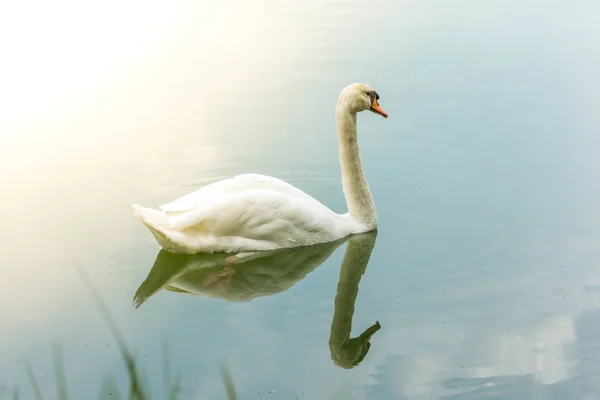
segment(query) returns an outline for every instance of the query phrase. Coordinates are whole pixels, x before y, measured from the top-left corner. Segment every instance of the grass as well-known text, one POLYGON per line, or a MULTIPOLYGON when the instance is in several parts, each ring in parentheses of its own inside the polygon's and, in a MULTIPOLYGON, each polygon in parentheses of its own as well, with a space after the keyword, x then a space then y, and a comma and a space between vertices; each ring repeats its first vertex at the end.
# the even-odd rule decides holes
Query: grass
MULTIPOLYGON (((127 371, 129 383, 128 400, 151 400, 149 388, 141 378, 134 358, 125 340, 108 308, 83 269, 78 268, 77 270, 105 321, 111 333, 118 346, 127 371)), ((53 347, 53 360, 57 394, 57 400, 69 400, 65 371, 62 359, 62 353, 60 345, 56 344, 53 347)), ((181 392, 181 382, 180 375, 176 375, 173 380, 168 368, 164 375, 165 389, 165 399, 172 400, 177 400, 181 392)), ((228 400, 238 400, 234 383, 229 370, 225 365, 220 365, 220 371, 226 395, 228 400)), ((29 385, 34 395, 35 400, 44 400, 43 394, 34 371, 28 359, 25 356, 24 361, 26 371, 29 381, 29 385)), ((119 390, 111 379, 105 379, 97 398, 101 399, 110 392, 110 399, 123 399, 119 390)), ((14 386, 12 393, 12 400, 20 400, 20 386, 14 386)), ((166 366, 168 357, 167 347, 163 346, 163 356, 166 366)))
MULTIPOLYGON (((128 400, 148 400, 152 399, 148 383, 143 380, 139 373, 135 359, 108 308, 83 269, 76 269, 87 287, 95 303, 117 344, 127 371, 129 383, 128 400)), ((56 383, 56 400, 69 400, 68 390, 65 371, 62 356, 62 350, 60 344, 55 344, 52 349, 54 372, 56 383)), ((164 374, 164 385, 165 389, 164 396, 157 396, 153 397, 169 400, 177 400, 182 391, 180 375, 171 376, 170 369, 166 368, 164 374)), ((114 400, 121 400, 125 399, 111 377, 105 377, 98 394, 95 398, 99 400, 109 399, 114 400)), ((219 369, 227 400, 238 400, 234 382, 230 372, 226 365, 220 364, 219 369)), ((23 357, 30 388, 34 395, 34 400, 45 400, 42 391, 34 371, 28 359, 23 357)), ((163 365, 170 365, 167 344, 163 342, 163 365)), ((14 385, 12 392, 12 400, 20 400, 21 393, 19 385, 14 385)), ((346 398, 347 387, 331 396, 330 400, 346 398)), ((94 396, 86 398, 92 400, 94 396)))

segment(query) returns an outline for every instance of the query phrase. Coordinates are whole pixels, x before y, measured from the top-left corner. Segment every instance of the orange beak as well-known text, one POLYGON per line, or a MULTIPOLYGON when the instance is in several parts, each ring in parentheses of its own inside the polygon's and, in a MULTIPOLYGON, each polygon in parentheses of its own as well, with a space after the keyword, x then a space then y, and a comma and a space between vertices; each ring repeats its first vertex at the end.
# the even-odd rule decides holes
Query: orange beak
POLYGON ((371 111, 380 115, 387 119, 388 116, 388 114, 385 110, 380 107, 376 98, 373 98, 370 110, 371 111))

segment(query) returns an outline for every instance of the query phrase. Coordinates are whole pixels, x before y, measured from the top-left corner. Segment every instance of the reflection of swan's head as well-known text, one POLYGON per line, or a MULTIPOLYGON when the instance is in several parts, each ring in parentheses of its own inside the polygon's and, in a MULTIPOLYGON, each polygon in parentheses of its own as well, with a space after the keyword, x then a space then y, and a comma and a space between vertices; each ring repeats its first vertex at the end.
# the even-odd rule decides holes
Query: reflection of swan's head
POLYGON ((378 102, 379 96, 377 92, 369 85, 361 83, 355 83, 345 87, 341 92, 338 101, 338 105, 344 110, 356 113, 368 110, 383 116, 383 117, 387 118, 388 116, 387 112, 380 107, 378 102))
POLYGON ((331 349, 331 353, 334 363, 340 367, 347 369, 353 368, 360 364, 366 356, 371 346, 370 339, 382 326, 377 322, 369 328, 358 337, 349 339, 339 349, 331 349))

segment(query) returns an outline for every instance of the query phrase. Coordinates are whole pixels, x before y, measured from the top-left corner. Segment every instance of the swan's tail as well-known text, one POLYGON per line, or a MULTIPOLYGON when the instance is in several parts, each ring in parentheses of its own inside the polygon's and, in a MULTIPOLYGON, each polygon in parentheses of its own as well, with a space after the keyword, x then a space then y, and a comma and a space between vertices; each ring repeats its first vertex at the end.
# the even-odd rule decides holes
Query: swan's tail
POLYGON ((161 212, 157 210, 152 209, 143 207, 137 204, 132 205, 134 212, 135 216, 143 222, 146 226, 152 230, 156 230, 163 235, 165 230, 169 229, 170 225, 168 217, 161 212))
POLYGON ((170 233, 171 227, 168 217, 160 211, 144 207, 134 203, 132 206, 136 217, 147 226, 158 242, 163 248, 170 249, 178 245, 172 240, 170 233))

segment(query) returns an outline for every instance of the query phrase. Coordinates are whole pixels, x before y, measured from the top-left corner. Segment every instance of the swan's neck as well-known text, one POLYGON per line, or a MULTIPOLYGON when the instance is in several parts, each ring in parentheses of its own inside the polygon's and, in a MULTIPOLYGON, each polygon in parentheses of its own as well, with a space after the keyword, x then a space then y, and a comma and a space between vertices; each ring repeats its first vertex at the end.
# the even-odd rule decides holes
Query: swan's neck
POLYGON ((349 112, 345 107, 338 105, 336 112, 336 121, 339 145, 339 152, 343 189, 350 216, 362 223, 367 228, 371 229, 377 227, 377 218, 375 205, 367 182, 365 178, 360 157, 357 136, 357 117, 356 113, 349 112))

